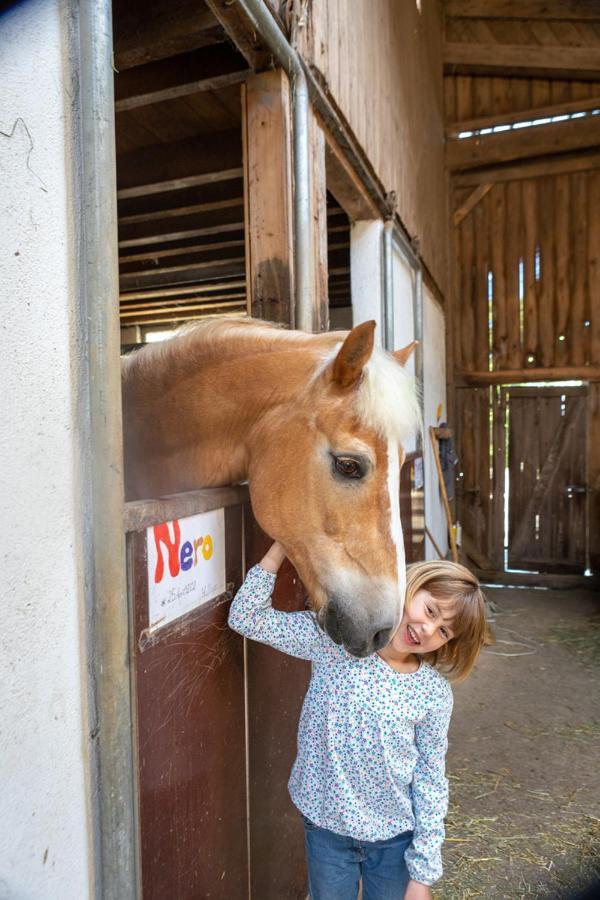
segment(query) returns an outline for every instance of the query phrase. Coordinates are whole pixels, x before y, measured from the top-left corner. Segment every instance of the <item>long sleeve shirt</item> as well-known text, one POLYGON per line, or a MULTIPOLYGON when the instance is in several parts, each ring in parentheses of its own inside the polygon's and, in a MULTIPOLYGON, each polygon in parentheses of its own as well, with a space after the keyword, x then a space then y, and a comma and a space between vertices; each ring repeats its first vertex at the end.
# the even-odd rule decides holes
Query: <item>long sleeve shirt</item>
POLYGON ((400 674, 376 654, 359 660, 337 645, 320 629, 312 612, 285 613, 275 610, 270 603, 276 577, 259 566, 251 568, 230 609, 229 624, 237 632, 312 663, 312 675, 301 713, 298 736, 298 751, 289 782, 290 797, 300 812, 317 826, 363 841, 385 840, 406 831, 413 831, 413 840, 405 856, 411 879, 430 885, 442 875, 441 853, 448 796, 445 762, 448 729, 453 700, 448 681, 424 661, 415 673, 400 674))

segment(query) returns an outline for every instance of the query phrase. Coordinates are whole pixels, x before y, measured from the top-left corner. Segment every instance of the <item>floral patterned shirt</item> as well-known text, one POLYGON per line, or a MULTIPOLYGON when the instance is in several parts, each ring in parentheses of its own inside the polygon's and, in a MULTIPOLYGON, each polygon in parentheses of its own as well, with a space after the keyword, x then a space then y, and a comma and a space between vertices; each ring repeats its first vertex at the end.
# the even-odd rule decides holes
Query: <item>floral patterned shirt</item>
POLYGON ((442 875, 441 853, 448 796, 445 762, 448 728, 453 702, 451 689, 446 679, 424 661, 416 672, 409 674, 398 673, 376 654, 360 659, 352 656, 321 631, 312 612, 287 613, 273 609, 270 600, 276 577, 259 566, 251 568, 230 609, 229 624, 235 631, 297 657, 312 661, 312 675, 300 718, 297 755, 289 782, 290 797, 301 813, 318 826, 363 841, 384 840, 412 829, 414 837, 405 857, 411 879, 430 885, 442 875))

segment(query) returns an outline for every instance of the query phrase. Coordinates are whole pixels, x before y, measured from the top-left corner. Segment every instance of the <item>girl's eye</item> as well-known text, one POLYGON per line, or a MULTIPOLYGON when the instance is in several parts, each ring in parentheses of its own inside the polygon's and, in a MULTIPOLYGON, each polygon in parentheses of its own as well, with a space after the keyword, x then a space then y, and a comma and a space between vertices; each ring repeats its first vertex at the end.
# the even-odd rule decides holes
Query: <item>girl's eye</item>
POLYGON ((433 615, 433 611, 431 607, 430 606, 426 606, 427 611, 429 615, 433 615))
POLYGON ((448 632, 446 628, 442 627, 440 630, 440 632, 444 638, 445 639, 449 638, 448 637, 448 632))
POLYGON ((334 465, 337 472, 344 477, 350 479, 359 479, 363 477, 364 473, 360 464, 357 460, 350 457, 334 457, 334 465))

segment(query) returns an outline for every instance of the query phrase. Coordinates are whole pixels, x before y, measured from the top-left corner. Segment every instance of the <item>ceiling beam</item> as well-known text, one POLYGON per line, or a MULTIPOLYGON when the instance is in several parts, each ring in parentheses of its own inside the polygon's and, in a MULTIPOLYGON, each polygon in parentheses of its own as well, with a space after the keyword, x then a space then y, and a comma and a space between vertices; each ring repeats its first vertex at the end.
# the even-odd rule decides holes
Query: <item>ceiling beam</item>
POLYGON ((600 14, 597 2, 586 0, 447 0, 444 4, 444 12, 447 17, 474 18, 530 19, 557 20, 600 20, 600 14))
POLYGON ((218 90, 244 81, 251 72, 243 58, 228 44, 220 44, 135 67, 117 74, 115 80, 115 109, 117 113, 202 92, 218 90))
POLYGON ((446 126, 446 137, 451 138, 456 137, 460 132, 475 131, 509 123, 532 121, 538 119, 548 118, 596 109, 600 109, 600 95, 591 98, 571 101, 544 106, 503 113, 497 113, 492 116, 484 116, 451 123, 446 126))
POLYGON ((482 183, 496 183, 552 175, 587 171, 600 168, 600 153, 588 153, 530 160, 526 162, 510 163, 499 166, 477 169, 455 174, 452 179, 452 185, 458 188, 462 187, 475 186, 482 183))
MULTIPOLYGON (((268 67, 272 61, 272 55, 269 49, 261 43, 252 23, 238 3, 227 0, 206 0, 208 7, 225 32, 253 69, 260 70, 268 67)), ((277 15, 272 15, 276 22, 280 24, 277 15)))
POLYGON ((444 46, 444 70, 446 74, 490 74, 512 76, 532 75, 548 77, 571 77, 579 79, 596 79, 600 70, 600 44, 595 47, 577 47, 507 44, 493 43, 489 44, 479 43, 446 42, 444 46))
POLYGON ((236 221, 231 223, 213 224, 204 228, 192 228, 175 232, 154 234, 146 237, 136 237, 127 239, 119 240, 118 244, 119 248, 147 246, 152 244, 174 242, 219 234, 243 231, 244 227, 243 221, 236 221))
POLYGON ((120 277, 120 290, 125 291, 134 288, 151 287, 204 282, 231 277, 239 278, 245 274, 245 262, 243 256, 236 260, 224 260, 220 262, 209 262, 187 267, 181 271, 177 271, 134 275, 125 274, 120 277))
POLYGON ((119 0, 113 3, 113 27, 115 38, 114 59, 117 72, 223 41, 223 30, 213 15, 200 0, 172 0, 166 5, 163 0, 145 0, 144 4, 119 0))
POLYGON ((157 144, 119 155, 117 163, 117 197, 121 199, 166 191, 179 190, 201 184, 242 177, 242 157, 241 134, 239 128, 228 131, 201 136, 170 144, 157 144))
POLYGON ((243 197, 239 196, 234 198, 185 206, 173 207, 141 213, 129 215, 119 216, 119 227, 164 219, 215 211, 228 208, 243 206, 243 197))
POLYGON ((582 118, 563 122, 460 139, 454 138, 446 143, 446 164, 451 171, 461 170, 536 157, 549 156, 576 150, 598 147, 600 140, 600 116, 582 118))

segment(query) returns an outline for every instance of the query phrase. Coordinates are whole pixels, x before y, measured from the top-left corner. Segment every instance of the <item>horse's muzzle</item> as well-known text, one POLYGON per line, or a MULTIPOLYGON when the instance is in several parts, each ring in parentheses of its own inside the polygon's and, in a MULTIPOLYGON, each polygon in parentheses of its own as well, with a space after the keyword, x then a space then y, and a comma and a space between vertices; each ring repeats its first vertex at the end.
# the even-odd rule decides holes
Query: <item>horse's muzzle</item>
POLYGON ((319 617, 319 623, 335 643, 342 645, 352 655, 361 658, 365 657, 380 649, 388 643, 392 632, 393 623, 383 622, 371 622, 367 618, 351 616, 337 598, 330 598, 325 608, 321 610, 319 617))

